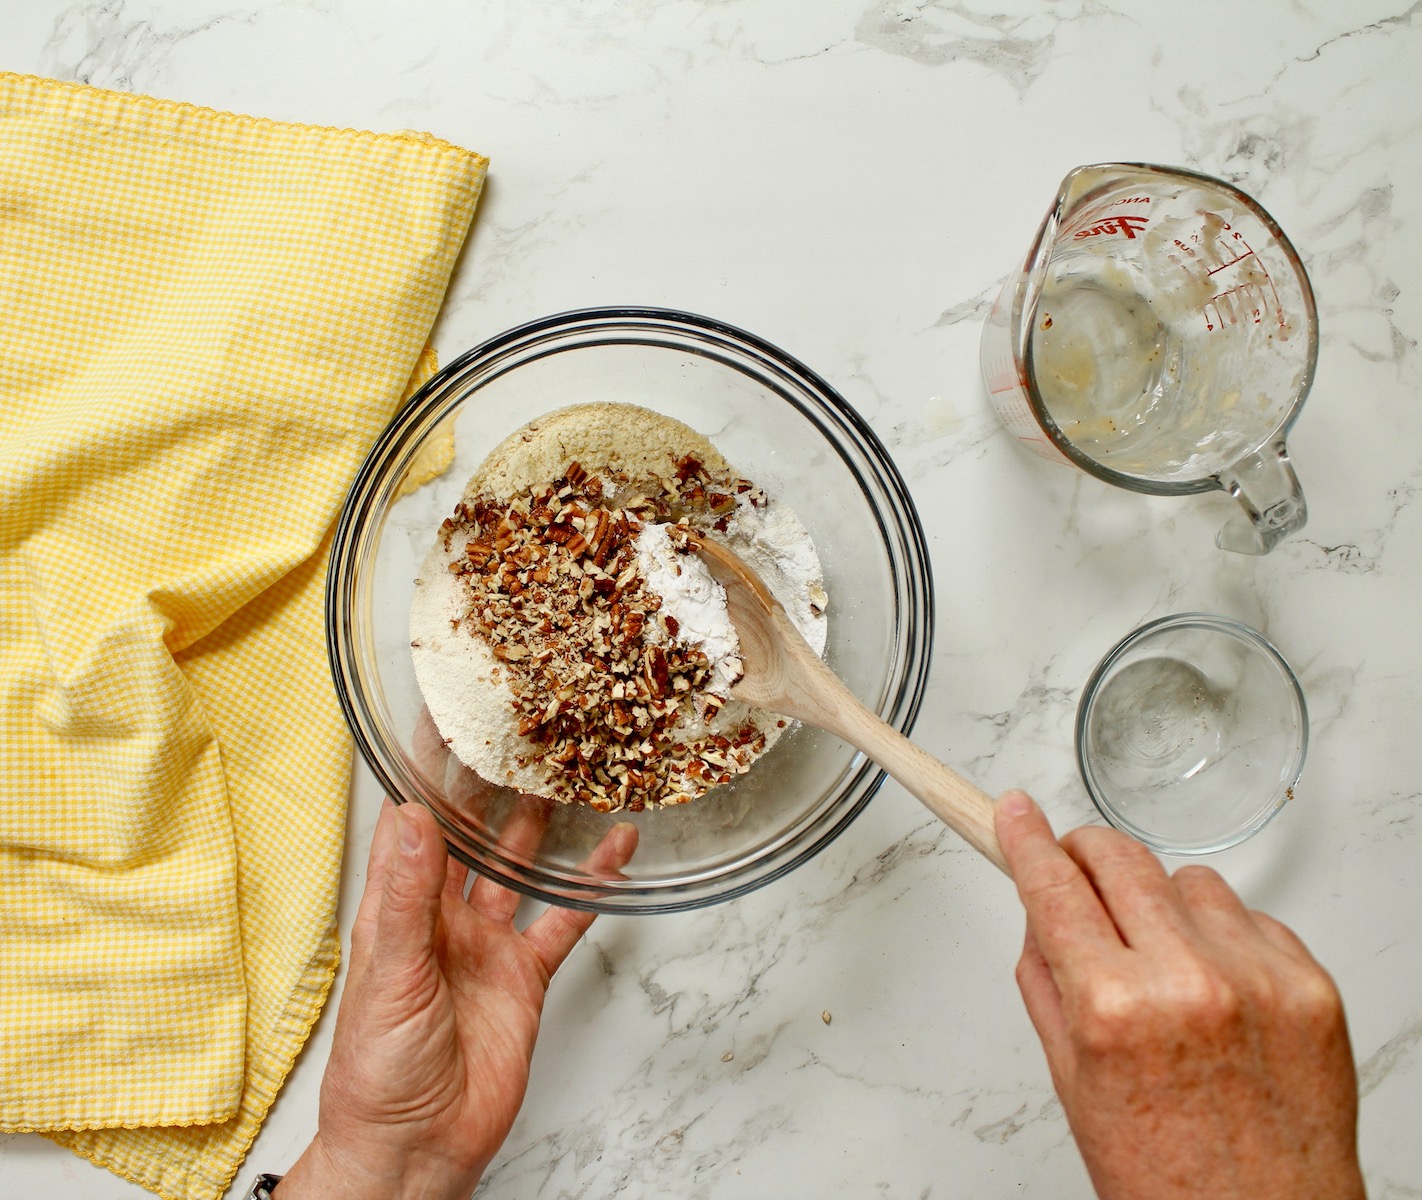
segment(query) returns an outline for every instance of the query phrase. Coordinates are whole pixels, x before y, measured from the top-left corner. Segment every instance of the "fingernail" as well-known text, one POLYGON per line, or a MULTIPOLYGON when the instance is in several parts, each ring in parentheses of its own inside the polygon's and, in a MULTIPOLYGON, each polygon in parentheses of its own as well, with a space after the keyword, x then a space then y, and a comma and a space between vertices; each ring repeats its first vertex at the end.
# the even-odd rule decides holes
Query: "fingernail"
POLYGON ((420 831, 412 814, 401 807, 396 814, 399 847, 402 853, 409 855, 415 853, 419 848, 421 840, 420 831))
POLYGON ((1000 809, 1005 816, 1015 817, 1025 815, 1031 811, 1034 806, 1032 800, 1025 792, 1018 790, 1010 790, 1004 794, 1000 802, 1000 809))

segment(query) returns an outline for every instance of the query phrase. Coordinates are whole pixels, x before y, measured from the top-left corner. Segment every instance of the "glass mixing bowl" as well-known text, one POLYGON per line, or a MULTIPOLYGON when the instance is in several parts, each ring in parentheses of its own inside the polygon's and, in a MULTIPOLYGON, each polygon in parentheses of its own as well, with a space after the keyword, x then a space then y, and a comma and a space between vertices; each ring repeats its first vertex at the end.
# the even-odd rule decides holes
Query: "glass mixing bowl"
POLYGON ((603 912, 665 912, 694 908, 741 895, 795 869, 844 831, 882 783, 883 772, 848 745, 814 728, 793 728, 748 773, 684 806, 604 816, 584 806, 556 804, 487 784, 451 757, 426 713, 409 651, 409 612, 417 569, 481 460, 508 434, 543 413, 579 402, 628 402, 677 418, 709 437, 735 469, 789 504, 807 527, 822 559, 829 602, 827 662, 885 720, 907 733, 919 708, 928 670, 933 628, 932 585, 923 532, 904 483, 879 440, 849 405, 814 372, 758 337, 703 317, 661 309, 605 308, 559 314, 515 328, 460 356, 431 379, 382 433, 360 471, 338 522, 327 585, 327 636, 335 684, 358 749, 394 801, 424 803, 438 819, 453 854, 481 874, 531 896, 561 905, 603 912), (400 494, 417 454, 453 433, 454 463, 433 481, 400 494), (637 851, 617 872, 600 865, 594 850, 619 820, 638 826, 637 851))

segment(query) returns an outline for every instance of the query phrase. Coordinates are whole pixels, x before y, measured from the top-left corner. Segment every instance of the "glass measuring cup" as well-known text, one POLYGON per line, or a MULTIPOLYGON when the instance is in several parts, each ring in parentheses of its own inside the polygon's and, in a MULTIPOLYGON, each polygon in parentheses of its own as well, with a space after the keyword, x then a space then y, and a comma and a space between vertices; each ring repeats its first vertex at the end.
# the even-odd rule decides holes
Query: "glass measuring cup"
POLYGON ((1221 180, 1186 170, 1144 164, 1108 163, 1078 167, 1067 175, 1020 269, 1008 277, 983 329, 982 369, 989 394, 1006 427, 1027 446, 1048 459, 1075 465, 1108 482, 1147 494, 1180 495, 1224 488, 1245 508, 1216 535, 1220 548, 1263 555, 1306 523, 1306 504, 1284 440, 1312 384, 1317 356, 1317 319, 1312 289, 1298 255, 1278 225, 1253 199, 1221 180))

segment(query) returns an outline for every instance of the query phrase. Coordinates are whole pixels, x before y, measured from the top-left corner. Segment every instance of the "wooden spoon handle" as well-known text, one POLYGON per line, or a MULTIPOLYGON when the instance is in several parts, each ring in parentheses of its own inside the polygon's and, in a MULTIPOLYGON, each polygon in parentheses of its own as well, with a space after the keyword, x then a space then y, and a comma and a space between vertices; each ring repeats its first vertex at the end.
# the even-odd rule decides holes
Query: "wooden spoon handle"
POLYGON ((942 821, 1005 873, 1009 872, 995 832, 993 814, 994 802, 991 796, 868 711, 862 710, 864 719, 857 722, 851 742, 885 769, 942 821))
POLYGON ((702 557, 727 589, 728 606, 748 662, 756 664, 736 686, 736 695, 748 703, 800 719, 845 739, 883 767, 946 824, 1003 871, 1009 873, 994 830, 992 798, 898 732, 866 707, 806 642, 759 577, 725 547, 706 538, 699 546, 702 557))
POLYGON ((812 663, 806 665, 817 677, 813 691, 799 697, 795 710, 783 709, 847 740, 880 765, 941 820, 998 867, 1010 875, 994 829, 992 797, 900 733, 866 707, 807 647, 812 663))

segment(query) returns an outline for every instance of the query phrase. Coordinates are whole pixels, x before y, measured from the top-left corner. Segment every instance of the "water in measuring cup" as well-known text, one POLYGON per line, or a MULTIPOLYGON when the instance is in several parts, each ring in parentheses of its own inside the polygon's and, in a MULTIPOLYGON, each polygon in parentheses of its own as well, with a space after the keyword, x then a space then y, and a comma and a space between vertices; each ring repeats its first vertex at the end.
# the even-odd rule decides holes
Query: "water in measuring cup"
POLYGON ((1229 466, 1268 440, 1288 412, 1299 367, 1275 311, 1241 308, 1259 290, 1235 269, 1237 292, 1221 298, 1220 283, 1205 262, 1190 269, 1171 263, 1157 244, 1179 232, 1167 222, 1144 234, 1142 247, 1133 258, 1069 247, 1048 264, 1030 336, 1034 378, 1043 403, 1065 437, 1088 457, 1124 475, 1165 482, 1203 479, 1229 466))

